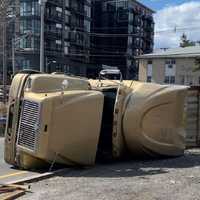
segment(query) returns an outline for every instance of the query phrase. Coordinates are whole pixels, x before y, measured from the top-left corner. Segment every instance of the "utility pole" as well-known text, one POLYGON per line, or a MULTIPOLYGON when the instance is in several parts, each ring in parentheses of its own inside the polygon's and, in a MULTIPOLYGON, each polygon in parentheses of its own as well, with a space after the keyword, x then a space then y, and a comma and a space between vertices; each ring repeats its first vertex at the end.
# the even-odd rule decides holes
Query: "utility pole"
POLYGON ((44 25, 45 25, 44 21, 45 11, 45 7, 47 0, 39 0, 40 7, 41 9, 40 8, 41 12, 41 25, 40 40, 40 71, 43 72, 45 71, 44 66, 44 25))
POLYGON ((12 38, 12 67, 13 75, 15 75, 15 70, 16 72, 15 67, 15 38, 12 38))
POLYGON ((2 51, 3 69, 3 102, 6 103, 7 99, 7 71, 8 73, 7 64, 7 55, 8 57, 7 48, 7 30, 8 20, 13 14, 10 8, 10 6, 12 2, 11 0, 1 0, 0 7, 0 18, 1 28, 2 42, 1 40, 2 46, 2 51))
POLYGON ((13 29, 14 32, 12 40, 12 73, 14 77, 15 74, 15 70, 16 72, 15 67, 15 45, 16 31, 16 15, 13 17, 15 17, 14 26, 14 31, 13 29))
POLYGON ((6 50, 7 46, 7 29, 6 31, 7 26, 6 21, 3 21, 3 42, 2 40, 3 46, 3 99, 4 103, 6 103, 7 95, 7 48, 6 50))

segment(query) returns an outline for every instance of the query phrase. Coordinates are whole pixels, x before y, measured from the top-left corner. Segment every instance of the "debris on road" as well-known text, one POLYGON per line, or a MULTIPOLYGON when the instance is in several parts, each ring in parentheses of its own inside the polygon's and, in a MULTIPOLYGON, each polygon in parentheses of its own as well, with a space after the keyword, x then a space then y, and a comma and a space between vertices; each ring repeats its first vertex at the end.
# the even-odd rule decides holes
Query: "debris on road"
POLYGON ((30 186, 26 187, 21 185, 0 185, 0 199, 3 200, 13 200, 24 195, 25 195, 26 192, 30 190, 30 186))

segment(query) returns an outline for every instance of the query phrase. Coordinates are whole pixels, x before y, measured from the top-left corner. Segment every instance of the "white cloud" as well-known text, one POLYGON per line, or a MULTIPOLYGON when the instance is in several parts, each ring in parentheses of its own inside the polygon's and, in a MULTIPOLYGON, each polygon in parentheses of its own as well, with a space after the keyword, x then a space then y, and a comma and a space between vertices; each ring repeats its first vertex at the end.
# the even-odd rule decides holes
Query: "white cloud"
POLYGON ((191 1, 193 2, 189 2, 176 6, 169 6, 159 11, 155 14, 155 31, 158 32, 161 30, 172 30, 170 31, 166 31, 158 33, 156 33, 155 38, 155 48, 178 47, 180 42, 180 37, 183 33, 187 33, 188 39, 193 40, 195 41, 200 40, 200 2, 195 2, 191 1), (181 28, 186 28, 187 26, 187 30, 184 30, 180 31, 181 28), (175 27, 179 30, 175 32, 175 27))

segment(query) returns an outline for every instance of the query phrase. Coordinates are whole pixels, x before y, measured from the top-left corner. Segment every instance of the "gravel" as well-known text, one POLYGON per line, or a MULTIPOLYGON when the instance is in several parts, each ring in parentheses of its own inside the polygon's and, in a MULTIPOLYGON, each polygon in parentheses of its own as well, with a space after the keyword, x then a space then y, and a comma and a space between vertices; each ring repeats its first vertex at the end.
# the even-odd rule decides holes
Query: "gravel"
POLYGON ((187 150, 184 157, 171 159, 153 160, 140 160, 121 162, 106 164, 97 164, 94 168, 86 169, 71 169, 67 172, 55 177, 35 183, 31 184, 31 192, 20 198, 20 200, 41 200, 45 199, 50 200, 134 200, 200 200, 200 149, 187 150))

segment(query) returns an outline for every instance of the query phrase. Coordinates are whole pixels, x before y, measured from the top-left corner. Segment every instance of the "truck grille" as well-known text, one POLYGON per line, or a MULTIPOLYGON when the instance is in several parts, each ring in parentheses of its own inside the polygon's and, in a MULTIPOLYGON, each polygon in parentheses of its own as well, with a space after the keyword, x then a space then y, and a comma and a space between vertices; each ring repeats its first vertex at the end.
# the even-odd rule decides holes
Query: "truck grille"
POLYGON ((18 145, 19 145, 33 151, 36 149, 36 146, 38 138, 40 123, 40 106, 38 103, 30 101, 24 100, 23 103, 21 117, 20 126, 19 124, 18 141, 18 145))

